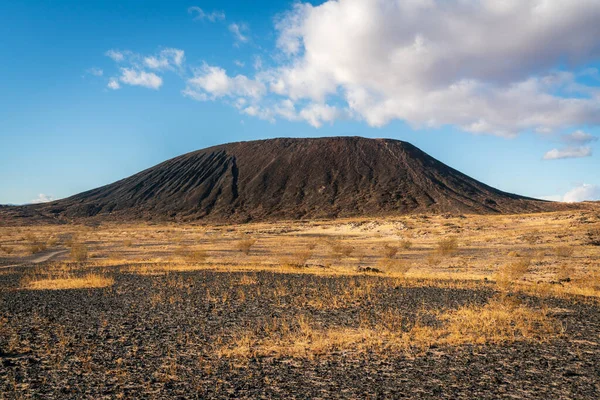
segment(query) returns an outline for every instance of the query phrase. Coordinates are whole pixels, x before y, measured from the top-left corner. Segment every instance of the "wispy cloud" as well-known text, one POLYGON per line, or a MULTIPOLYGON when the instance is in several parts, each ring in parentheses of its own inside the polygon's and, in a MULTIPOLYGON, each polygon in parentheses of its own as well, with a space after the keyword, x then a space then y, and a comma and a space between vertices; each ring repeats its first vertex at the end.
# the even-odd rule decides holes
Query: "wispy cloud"
POLYGON ((223 21, 226 17, 223 11, 214 11, 207 13, 201 8, 196 6, 188 7, 188 13, 194 15, 194 20, 207 20, 211 22, 223 21))
POLYGON ((125 59, 125 55, 123 52, 116 50, 111 49, 107 51, 106 50, 105 55, 110 58, 114 61, 116 62, 120 62, 124 60, 125 59))
POLYGON ((108 83, 107 86, 109 88, 113 90, 117 90, 120 89, 120 85, 118 79, 113 77, 114 78, 110 78, 108 83))
POLYGON ((253 66, 256 71, 260 70, 263 68, 263 64, 262 57, 258 55, 254 56, 254 61, 253 66))
POLYGON ((565 142, 570 144, 579 145, 584 145, 589 144, 598 140, 598 137, 592 135, 581 130, 578 130, 570 134, 564 135, 560 138, 565 142))
POLYGON ((233 23, 228 26, 229 31, 233 34, 233 35, 236 41, 236 43, 244 43, 248 42, 249 38, 243 33, 248 31, 248 27, 244 24, 233 23))
POLYGON ((553 149, 544 154, 543 160, 552 160, 572 158, 581 158, 588 157, 592 155, 592 151, 591 147, 587 146, 580 147, 570 147, 559 149, 553 149))
POLYGON ((99 77, 103 76, 103 70, 100 68, 93 67, 86 70, 86 72, 87 74, 99 77))
POLYGON ((185 56, 183 50, 172 48, 168 48, 161 50, 159 54, 155 56, 149 56, 144 58, 144 64, 148 67, 152 69, 164 69, 172 67, 180 67, 184 61, 185 56))

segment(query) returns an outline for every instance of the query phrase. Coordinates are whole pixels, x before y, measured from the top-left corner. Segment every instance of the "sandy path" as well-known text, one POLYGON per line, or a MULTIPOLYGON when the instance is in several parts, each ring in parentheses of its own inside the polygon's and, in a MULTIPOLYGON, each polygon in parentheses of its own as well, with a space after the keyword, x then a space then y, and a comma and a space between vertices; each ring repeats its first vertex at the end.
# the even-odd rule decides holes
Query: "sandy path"
POLYGON ((61 250, 47 251, 43 253, 34 256, 36 257, 30 258, 19 264, 8 265, 0 267, 0 269, 5 269, 10 268, 17 267, 29 264, 37 264, 45 262, 50 260, 55 257, 63 254, 69 251, 66 248, 61 250))

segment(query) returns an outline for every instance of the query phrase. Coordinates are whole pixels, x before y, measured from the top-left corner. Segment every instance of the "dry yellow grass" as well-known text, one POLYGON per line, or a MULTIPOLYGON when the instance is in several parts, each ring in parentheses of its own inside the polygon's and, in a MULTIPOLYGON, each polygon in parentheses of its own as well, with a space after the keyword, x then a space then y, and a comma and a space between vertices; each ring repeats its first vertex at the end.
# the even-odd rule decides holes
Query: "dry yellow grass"
POLYGON ((489 342, 494 343, 518 340, 527 340, 544 341, 557 335, 562 329, 558 322, 548 316, 548 311, 544 309, 533 309, 508 299, 495 299, 483 307, 477 306, 468 306, 443 314, 440 318, 447 323, 443 329, 443 343, 455 344, 474 343, 480 344, 489 342))
POLYGON ((181 224, 106 223, 94 228, 78 225, 15 227, 0 227, 0 249, 9 249, 10 254, 2 253, 5 265, 17 264, 29 254, 31 240, 63 246, 84 243, 91 244, 88 259, 80 262, 80 268, 101 267, 129 273, 160 274, 205 269, 219 271, 270 271, 282 273, 330 275, 357 275, 357 266, 383 269, 387 277, 406 279, 414 284, 441 280, 443 285, 465 279, 473 281, 497 280, 499 271, 509 269, 506 280, 514 290, 540 291, 543 284, 567 278, 571 280, 546 291, 552 293, 567 292, 579 295, 595 296, 596 291, 587 284, 589 274, 600 267, 600 246, 595 244, 600 230, 600 213, 592 211, 570 211, 553 213, 507 216, 469 216, 458 218, 443 216, 405 216, 369 219, 356 218, 328 221, 273 222, 217 226, 196 226, 181 224), (386 266, 381 260, 382 256, 395 260, 386 266), (457 251, 456 235, 460 235, 460 252, 457 251), (523 263, 529 258, 533 262, 525 269, 523 263))
POLYGON ((82 276, 60 277, 35 280, 27 280, 21 283, 23 288, 31 290, 54 290, 73 289, 96 288, 102 288, 110 286, 114 284, 114 278, 92 273, 90 273, 82 276))
POLYGON ((242 358, 263 356, 310 358, 333 351, 376 352, 382 355, 400 351, 422 350, 435 345, 457 346, 469 343, 500 343, 520 340, 540 342, 548 341, 560 335, 563 329, 559 323, 548 315, 547 309, 534 309, 502 298, 493 300, 485 305, 468 305, 455 310, 439 312, 436 317, 442 323, 438 326, 427 326, 417 321, 409 330, 402 330, 402 315, 394 311, 379 313, 376 324, 364 324, 359 327, 319 327, 317 323, 302 315, 291 322, 280 319, 273 319, 252 330, 238 331, 230 342, 215 349, 215 353, 220 357, 242 358))

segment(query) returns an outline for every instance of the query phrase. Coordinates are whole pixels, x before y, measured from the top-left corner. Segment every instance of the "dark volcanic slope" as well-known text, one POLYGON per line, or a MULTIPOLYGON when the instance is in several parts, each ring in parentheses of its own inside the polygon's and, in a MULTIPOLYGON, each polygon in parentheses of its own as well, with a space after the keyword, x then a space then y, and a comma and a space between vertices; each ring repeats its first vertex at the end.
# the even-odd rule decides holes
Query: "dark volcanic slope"
POLYGON ((123 180, 55 202, 42 205, 21 207, 12 211, 22 215, 40 214, 68 218, 103 216, 150 219, 200 219, 242 221, 280 218, 285 219, 366 215, 400 214, 420 212, 483 213, 513 213, 549 210, 553 204, 502 192, 479 182, 437 161, 409 143, 386 139, 368 139, 357 137, 337 137, 312 139, 290 139, 286 138, 227 144, 204 149, 174 158, 123 180))

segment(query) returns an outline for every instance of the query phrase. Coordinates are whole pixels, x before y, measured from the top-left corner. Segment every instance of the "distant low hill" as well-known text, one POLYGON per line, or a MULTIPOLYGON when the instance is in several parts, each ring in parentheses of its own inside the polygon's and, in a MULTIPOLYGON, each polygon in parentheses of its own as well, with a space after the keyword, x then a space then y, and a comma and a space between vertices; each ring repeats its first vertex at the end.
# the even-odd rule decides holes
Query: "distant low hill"
POLYGON ((482 214, 551 211, 568 205, 532 199, 494 189, 436 160, 409 143, 390 139, 368 139, 359 137, 298 138, 284 138, 234 143, 216 146, 179 156, 117 182, 50 203, 3 208, 2 216, 14 218, 40 218, 62 221, 84 218, 126 220, 196 220, 244 222, 258 220, 397 215, 415 213, 471 213, 482 214))

